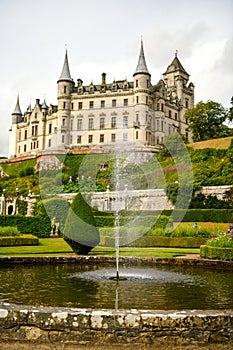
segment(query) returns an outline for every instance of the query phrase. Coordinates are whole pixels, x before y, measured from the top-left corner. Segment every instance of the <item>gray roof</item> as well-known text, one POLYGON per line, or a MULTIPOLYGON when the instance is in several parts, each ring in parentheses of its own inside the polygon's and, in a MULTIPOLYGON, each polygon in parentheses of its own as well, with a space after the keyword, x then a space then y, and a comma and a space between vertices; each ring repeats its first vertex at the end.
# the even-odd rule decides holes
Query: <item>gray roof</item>
POLYGON ((150 75, 150 72, 149 74, 148 69, 146 63, 144 52, 143 45, 143 41, 141 41, 141 46, 139 58, 136 70, 134 74, 135 75, 141 73, 147 74, 150 75))
POLYGON ((22 114, 19 103, 19 94, 17 97, 17 102, 13 113, 12 112, 12 116, 14 114, 21 115, 22 115, 22 114))
POLYGON ((67 51, 66 51, 64 63, 61 75, 58 81, 64 81, 62 80, 69 81, 73 82, 73 79, 71 77, 69 67, 68 60, 67 51))

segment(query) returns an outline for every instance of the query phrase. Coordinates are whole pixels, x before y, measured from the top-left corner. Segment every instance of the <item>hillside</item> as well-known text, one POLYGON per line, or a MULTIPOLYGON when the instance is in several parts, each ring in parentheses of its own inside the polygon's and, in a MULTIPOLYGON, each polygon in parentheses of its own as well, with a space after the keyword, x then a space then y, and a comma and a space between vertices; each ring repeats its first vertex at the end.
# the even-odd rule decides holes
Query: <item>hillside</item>
MULTIPOLYGON (((85 154, 67 154, 64 161, 64 167, 62 171, 50 170, 45 172, 42 185, 35 168, 36 159, 22 161, 15 163, 2 163, 0 165, 7 176, 0 178, 0 196, 5 188, 6 195, 16 195, 16 188, 19 188, 19 193, 24 196, 28 194, 30 190, 36 194, 40 194, 42 189, 49 195, 54 188, 56 192, 76 193, 80 188, 85 191, 106 191, 108 185, 110 190, 114 189, 114 179, 113 175, 114 163, 113 159, 110 155, 102 154, 102 159, 98 157, 98 163, 95 159, 96 155, 85 157, 85 154), (78 179, 80 165, 84 159, 89 159, 89 163, 82 165, 85 171, 85 178, 83 181, 82 176, 78 179), (98 168, 100 162, 108 165, 102 169, 98 168), (97 168, 94 172, 92 177, 93 168, 97 168)), ((233 137, 211 140, 195 143, 188 145, 189 154, 193 164, 194 188, 197 190, 204 186, 216 186, 229 185, 233 184, 233 150, 232 143, 233 137)), ((156 162, 153 164, 153 159, 142 165, 125 165, 120 175, 124 174, 122 183, 130 183, 136 190, 146 189, 149 181, 151 188, 160 188, 164 187, 164 176, 166 181, 166 187, 169 194, 176 196, 179 181, 179 186, 187 186, 191 182, 184 166, 182 173, 182 178, 178 177, 177 170, 174 164, 174 160, 166 150, 162 150, 155 158, 156 162)))
POLYGON ((233 139, 233 136, 230 136, 230 137, 214 139, 210 140, 201 141, 190 144, 189 146, 193 148, 194 149, 214 148, 217 149, 225 149, 229 148, 233 139))

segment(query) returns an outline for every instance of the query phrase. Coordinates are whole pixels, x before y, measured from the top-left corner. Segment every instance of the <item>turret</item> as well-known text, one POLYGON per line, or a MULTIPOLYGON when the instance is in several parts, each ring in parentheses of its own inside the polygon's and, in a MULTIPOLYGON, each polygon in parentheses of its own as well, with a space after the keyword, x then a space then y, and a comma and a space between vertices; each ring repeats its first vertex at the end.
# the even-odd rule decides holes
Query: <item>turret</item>
POLYGON ((22 120, 22 113, 20 108, 19 99, 19 94, 17 97, 17 100, 15 108, 12 114, 12 124, 16 124, 21 122, 22 120))
POLYGON ((69 145, 69 134, 70 122, 71 100, 71 95, 73 91, 75 83, 71 77, 68 60, 67 51, 66 51, 64 63, 63 67, 62 72, 58 81, 58 123, 61 134, 57 137, 60 137, 60 141, 57 143, 69 145))

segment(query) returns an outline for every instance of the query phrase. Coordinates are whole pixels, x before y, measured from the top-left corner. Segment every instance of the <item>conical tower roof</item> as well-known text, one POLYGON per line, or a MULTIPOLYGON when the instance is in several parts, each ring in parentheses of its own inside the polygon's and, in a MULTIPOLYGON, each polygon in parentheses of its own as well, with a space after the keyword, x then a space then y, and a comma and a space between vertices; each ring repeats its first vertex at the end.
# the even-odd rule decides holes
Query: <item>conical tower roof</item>
POLYGON ((68 60, 67 49, 66 51, 65 58, 63 67, 62 72, 58 81, 58 82, 61 81, 69 81, 73 82, 73 78, 72 80, 71 75, 70 73, 68 60))
POLYGON ((22 115, 21 109, 20 108, 19 99, 19 95, 17 95, 17 102, 13 113, 11 114, 14 115, 22 115))
POLYGON ((172 62, 167 68, 166 72, 163 74, 170 73, 175 71, 179 71, 178 70, 183 72, 184 73, 189 76, 189 75, 185 70, 178 58, 177 56, 177 52, 176 50, 175 56, 172 62))
POLYGON ((143 42, 141 39, 141 45, 139 58, 136 70, 134 74, 135 75, 141 73, 150 75, 150 72, 149 74, 148 69, 146 63, 144 52, 143 46, 143 42))

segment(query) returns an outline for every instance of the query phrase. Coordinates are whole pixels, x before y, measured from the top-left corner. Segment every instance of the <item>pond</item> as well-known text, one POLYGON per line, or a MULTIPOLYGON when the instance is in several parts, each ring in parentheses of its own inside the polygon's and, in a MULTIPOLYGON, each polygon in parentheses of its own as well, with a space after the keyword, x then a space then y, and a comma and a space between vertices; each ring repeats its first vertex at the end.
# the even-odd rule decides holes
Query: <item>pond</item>
POLYGON ((73 264, 58 264, 55 265, 13 266, 0 268, 0 302, 6 302, 27 305, 59 306, 83 308, 130 309, 161 309, 165 310, 174 309, 180 310, 185 309, 228 309, 233 308, 233 276, 231 271, 217 270, 202 268, 162 266, 148 267, 121 267, 119 274, 127 279, 118 282, 108 279, 116 274, 114 268, 95 266, 90 267, 73 264))

